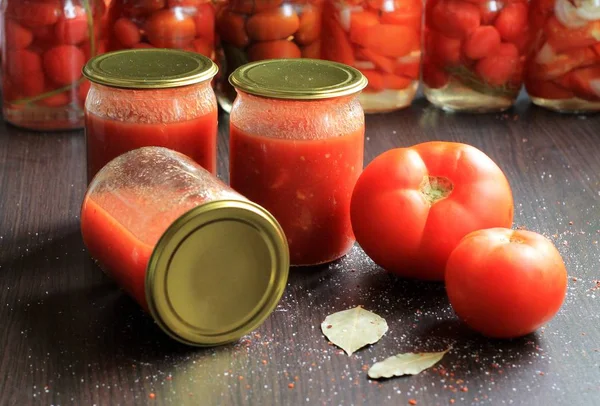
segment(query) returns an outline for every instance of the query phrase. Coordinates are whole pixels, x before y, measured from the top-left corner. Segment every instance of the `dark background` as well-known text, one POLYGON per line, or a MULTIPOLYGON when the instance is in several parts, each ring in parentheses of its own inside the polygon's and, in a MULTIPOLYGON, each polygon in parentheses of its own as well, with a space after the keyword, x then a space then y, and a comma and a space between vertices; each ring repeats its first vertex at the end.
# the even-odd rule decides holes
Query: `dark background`
MULTIPOLYGON (((286 293, 275 312, 260 329, 233 345, 208 349, 188 348, 171 340, 95 266, 83 247, 79 231, 79 209, 85 190, 85 145, 83 132, 33 133, 0 124, 0 405, 147 405, 239 404, 244 405, 404 405, 412 398, 422 405, 470 404, 515 405, 600 405, 600 289, 594 290, 600 271, 600 116, 563 115, 539 109, 523 99, 507 113, 481 115, 447 114, 420 100, 404 111, 367 117, 366 162, 387 149, 430 140, 462 141, 480 148, 499 164, 511 182, 515 199, 515 225, 543 233, 554 241, 563 256, 569 272, 569 288, 565 304, 554 320, 535 334, 509 342, 480 338, 457 320, 447 301, 443 285, 402 280, 379 269, 356 246, 348 257, 326 266, 292 270, 286 293), (328 314, 361 304, 385 318, 391 328, 380 342, 349 357, 323 337, 319 325, 328 314), (400 352, 441 350, 454 347, 438 366, 419 375, 374 382, 367 379, 366 368, 373 363, 400 352)), ((227 116, 221 116, 219 173, 227 179, 227 116)))

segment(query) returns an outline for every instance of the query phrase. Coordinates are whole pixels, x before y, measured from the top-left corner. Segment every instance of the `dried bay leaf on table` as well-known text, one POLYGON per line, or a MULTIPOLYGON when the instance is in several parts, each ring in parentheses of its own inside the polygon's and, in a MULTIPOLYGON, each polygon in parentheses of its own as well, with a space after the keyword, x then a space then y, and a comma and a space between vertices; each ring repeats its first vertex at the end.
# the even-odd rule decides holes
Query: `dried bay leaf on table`
POLYGON ((382 317, 359 306, 354 308, 334 313, 326 317, 321 326, 323 333, 331 342, 344 350, 349 355, 368 344, 372 344, 380 340, 383 335, 387 332, 388 328, 387 322, 382 317))
POLYGON ((368 376, 373 379, 385 378, 389 378, 394 376, 413 375, 417 374, 439 362, 449 350, 440 352, 422 353, 410 353, 398 354, 376 363, 368 370, 368 376))

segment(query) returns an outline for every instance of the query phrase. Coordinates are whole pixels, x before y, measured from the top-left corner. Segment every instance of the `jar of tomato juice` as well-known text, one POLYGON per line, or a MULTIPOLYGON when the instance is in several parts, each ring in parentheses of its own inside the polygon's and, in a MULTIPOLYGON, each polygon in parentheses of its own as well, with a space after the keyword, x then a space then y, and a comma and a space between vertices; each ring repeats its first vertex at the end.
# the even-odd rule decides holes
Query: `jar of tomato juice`
POLYGON ((530 32, 528 25, 528 0, 499 1, 493 0, 474 1, 460 0, 427 0, 425 14, 424 49, 422 73, 425 97, 433 104, 448 111, 485 112, 502 111, 508 109, 515 101, 522 87, 523 69, 526 55, 528 51, 530 32))
POLYGON ((553 0, 547 1, 531 0, 530 25, 534 39, 525 70, 525 86, 534 104, 556 111, 565 112, 587 112, 600 111, 600 1, 583 1, 553 0))
POLYGON ((3 109, 4 119, 14 125, 35 130, 60 130, 82 128, 84 124, 83 106, 90 85, 82 76, 81 71, 88 58, 105 53, 103 22, 106 7, 104 0, 4 0, 2 7, 3 29, 2 36, 2 67, 3 109))
POLYGON ((275 308, 285 289, 289 267, 289 253, 284 234, 276 220, 264 209, 232 190, 188 157, 163 147, 144 147, 126 153, 111 161, 95 176, 86 193, 81 210, 81 228, 83 239, 89 253, 106 273, 147 311, 167 334, 180 341, 192 345, 219 345, 236 340, 259 326, 275 308))
POLYGON ((217 94, 221 107, 229 113, 237 92, 229 85, 228 78, 237 68, 249 62, 271 59, 290 58, 321 58, 321 21, 323 0, 228 0, 218 10, 216 20, 216 29, 220 40, 223 74, 216 84, 217 94))
POLYGON ((328 61, 307 59, 281 59, 250 63, 236 70, 229 79, 238 93, 230 114, 230 182, 234 189, 269 210, 282 225, 288 240, 292 265, 313 265, 332 261, 346 254, 355 242, 350 221, 350 202, 352 191, 363 166, 364 126, 364 112, 357 96, 368 82, 359 71, 346 65, 328 61))
POLYGON ((108 13, 108 26, 109 50, 114 50, 142 48, 168 48, 181 49, 197 52, 214 60, 215 28, 215 8, 212 0, 112 0, 108 13))
POLYGON ((403 108, 411 104, 417 90, 420 72, 421 50, 422 0, 326 0, 323 15, 322 58, 350 65, 360 70, 368 79, 368 85, 359 97, 366 113, 375 113, 391 111, 403 108))
POLYGON ((218 108, 215 95, 210 83, 217 70, 216 65, 208 58, 196 53, 169 49, 138 49, 112 52, 93 58, 84 68, 84 75, 92 82, 85 108, 85 129, 87 148, 88 181, 109 161, 124 152, 144 146, 161 146, 176 150, 189 156, 213 174, 216 172, 216 145, 218 108))

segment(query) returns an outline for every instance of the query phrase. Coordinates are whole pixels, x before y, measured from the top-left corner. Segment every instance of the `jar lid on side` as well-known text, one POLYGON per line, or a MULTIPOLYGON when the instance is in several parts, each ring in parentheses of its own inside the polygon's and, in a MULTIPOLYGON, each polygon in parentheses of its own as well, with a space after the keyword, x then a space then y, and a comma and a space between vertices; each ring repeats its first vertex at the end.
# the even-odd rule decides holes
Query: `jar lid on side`
POLYGON ((152 48, 150 49, 137 49, 112 52, 99 55, 89 60, 83 69, 83 75, 88 79, 93 82, 112 87, 138 89, 151 89, 170 88, 196 84, 213 78, 219 69, 211 59, 197 53, 173 49, 164 49, 152 48))
POLYGON ((286 286, 289 269, 289 250, 283 230, 273 216, 260 206, 248 201, 222 200, 208 203, 194 208, 175 221, 163 235, 157 244, 148 265, 145 283, 146 297, 151 314, 165 332, 180 342, 198 346, 215 346, 235 341, 257 328, 272 312, 280 300, 286 286))
POLYGON ((360 71, 347 65, 335 62, 322 60, 300 58, 298 59, 278 59, 258 61, 241 66, 232 73, 229 79, 232 86, 244 92, 259 96, 283 99, 308 100, 324 99, 349 95, 360 92, 367 84, 367 79, 360 71))

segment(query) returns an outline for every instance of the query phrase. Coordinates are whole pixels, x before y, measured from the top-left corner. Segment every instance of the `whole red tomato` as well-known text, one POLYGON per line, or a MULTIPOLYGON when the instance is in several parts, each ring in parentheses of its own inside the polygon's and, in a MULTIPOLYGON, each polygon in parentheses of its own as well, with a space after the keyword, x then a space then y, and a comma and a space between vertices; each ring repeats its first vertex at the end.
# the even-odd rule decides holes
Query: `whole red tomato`
POLYGON ((401 276, 429 280, 443 280, 447 258, 463 236, 475 230, 494 227, 510 227, 513 219, 513 199, 509 184, 501 169, 486 155, 474 147, 465 144, 446 142, 427 142, 408 148, 392 149, 375 158, 365 169, 358 180, 351 199, 351 221, 356 238, 363 249, 378 265, 401 276))
POLYGON ((447 264, 445 277, 447 292, 452 306, 459 317, 475 330, 487 336, 497 338, 512 338, 529 334, 551 319, 558 311, 565 297, 567 286, 567 272, 559 252, 549 240, 538 233, 500 228, 474 231, 466 236, 451 254, 447 264))

